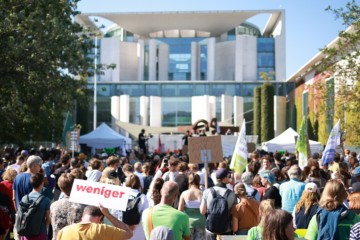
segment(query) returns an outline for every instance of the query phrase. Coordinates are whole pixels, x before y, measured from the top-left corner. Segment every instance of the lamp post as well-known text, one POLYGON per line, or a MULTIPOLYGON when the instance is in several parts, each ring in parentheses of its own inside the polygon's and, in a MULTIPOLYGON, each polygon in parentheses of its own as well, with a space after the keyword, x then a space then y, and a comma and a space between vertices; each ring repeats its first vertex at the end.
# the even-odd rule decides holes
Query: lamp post
POLYGON ((94 103, 93 116, 93 129, 95 130, 97 126, 97 36, 95 36, 95 41, 94 62, 94 100, 93 105, 94 103))

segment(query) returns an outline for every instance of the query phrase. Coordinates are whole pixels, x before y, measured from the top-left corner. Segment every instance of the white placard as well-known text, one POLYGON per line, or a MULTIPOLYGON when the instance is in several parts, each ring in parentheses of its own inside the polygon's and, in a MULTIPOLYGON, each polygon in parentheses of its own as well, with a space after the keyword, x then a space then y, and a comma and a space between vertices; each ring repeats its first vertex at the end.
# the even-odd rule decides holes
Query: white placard
POLYGON ((126 208, 130 191, 130 188, 121 186, 101 183, 90 181, 75 179, 71 192, 70 196, 69 201, 88 205, 99 206, 100 202, 105 208, 115 209, 123 211, 127 209, 126 208))

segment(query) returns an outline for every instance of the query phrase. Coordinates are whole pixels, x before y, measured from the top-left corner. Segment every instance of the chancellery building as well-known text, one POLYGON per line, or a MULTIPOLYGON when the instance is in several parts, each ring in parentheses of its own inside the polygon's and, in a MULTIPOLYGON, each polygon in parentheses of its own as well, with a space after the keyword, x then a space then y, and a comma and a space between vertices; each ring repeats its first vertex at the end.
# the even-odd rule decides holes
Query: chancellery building
MULTIPOLYGON (((122 122, 154 127, 169 127, 190 125, 199 119, 211 120, 215 116, 222 125, 240 126, 244 117, 247 123, 247 131, 251 134, 253 115, 253 88, 262 85, 264 81, 272 81, 275 87, 274 108, 274 128, 276 136, 289 127, 297 128, 292 101, 288 97, 288 93, 294 90, 295 86, 294 82, 286 82, 286 23, 284 10, 236 11, 145 12, 123 13, 84 13, 77 16, 76 21, 84 26, 96 26, 93 17, 103 18, 115 23, 96 39, 98 48, 97 62, 101 64, 114 64, 115 68, 103 70, 103 74, 96 76, 97 104, 97 123, 105 122, 116 128, 116 122, 122 122), (263 14, 270 16, 263 30, 251 23, 251 18, 263 14), (267 79, 261 78, 262 73, 266 73, 267 79)), ((94 87, 94 76, 88 79, 88 87, 92 99, 94 87)), ((89 125, 92 126, 93 104, 91 99, 89 107, 89 125)))

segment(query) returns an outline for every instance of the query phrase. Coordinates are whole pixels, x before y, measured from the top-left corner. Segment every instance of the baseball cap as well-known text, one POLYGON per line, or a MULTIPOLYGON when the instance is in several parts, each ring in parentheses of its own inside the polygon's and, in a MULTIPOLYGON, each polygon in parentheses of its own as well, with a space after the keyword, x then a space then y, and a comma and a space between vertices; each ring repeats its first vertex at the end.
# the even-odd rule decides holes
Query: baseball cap
POLYGON ((216 178, 219 179, 223 179, 228 176, 228 172, 229 173, 227 169, 221 168, 217 170, 216 173, 216 178))
POLYGON ((275 176, 273 172, 268 170, 264 170, 266 171, 261 171, 260 173, 260 177, 263 178, 267 178, 269 183, 271 184, 275 183, 275 176))
POLYGON ((316 192, 318 188, 316 184, 314 182, 310 182, 305 185, 305 190, 308 192, 316 192))
POLYGON ((21 153, 22 156, 29 156, 29 152, 26 150, 22 150, 21 153))
POLYGON ((352 187, 352 193, 359 192, 360 192, 360 182, 357 182, 353 183, 351 189, 352 187))

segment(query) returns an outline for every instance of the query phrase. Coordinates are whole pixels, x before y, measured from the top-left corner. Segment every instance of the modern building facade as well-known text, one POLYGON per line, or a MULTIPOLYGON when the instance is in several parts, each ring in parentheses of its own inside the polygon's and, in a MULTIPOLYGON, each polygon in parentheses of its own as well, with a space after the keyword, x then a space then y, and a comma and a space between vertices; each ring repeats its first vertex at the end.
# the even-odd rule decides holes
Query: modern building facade
MULTIPOLYGON (((214 117, 226 125, 239 126, 244 117, 248 122, 247 130, 251 133, 252 121, 253 89, 267 80, 274 82, 277 96, 275 112, 276 119, 274 127, 279 134, 289 126, 286 120, 287 95, 294 87, 294 83, 286 82, 285 33, 285 10, 263 10, 261 11, 224 11, 202 12, 160 12, 138 13, 95 13, 78 15, 76 21, 85 26, 95 26, 90 17, 102 17, 115 23, 97 42, 99 50, 98 62, 104 64, 116 64, 114 69, 104 70, 104 74, 97 76, 97 100, 98 122, 106 122, 115 127, 116 120, 154 127, 167 126, 190 125, 200 119, 209 120, 214 117), (246 20, 260 14, 268 14, 269 18, 265 28, 261 30, 246 20), (266 73, 267 79, 260 78, 261 73, 266 73)), ((88 78, 88 88, 93 91, 94 87, 94 79, 88 78)), ((90 117, 92 113, 93 106, 90 106, 90 117)))

